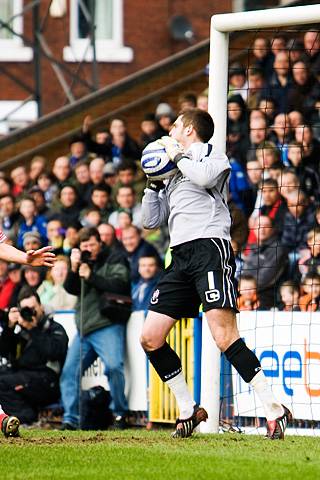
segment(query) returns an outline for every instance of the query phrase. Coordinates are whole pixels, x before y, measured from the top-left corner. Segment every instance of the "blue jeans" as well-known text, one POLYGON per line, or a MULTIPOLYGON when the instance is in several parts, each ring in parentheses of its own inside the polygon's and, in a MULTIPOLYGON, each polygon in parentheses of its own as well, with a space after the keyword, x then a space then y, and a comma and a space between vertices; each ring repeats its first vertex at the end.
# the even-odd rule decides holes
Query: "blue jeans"
MULTIPOLYGON (((82 374, 95 360, 99 355, 105 366, 105 375, 107 376, 110 387, 110 391, 113 402, 113 410, 116 415, 124 415, 128 408, 127 402, 124 392, 125 385, 124 372, 125 328, 125 325, 119 324, 115 324, 97 330, 83 337, 82 344, 82 374)), ((62 373, 60 382, 62 402, 64 409, 64 421, 75 425, 79 425, 79 386, 80 364, 80 337, 78 332, 69 349, 62 373)))

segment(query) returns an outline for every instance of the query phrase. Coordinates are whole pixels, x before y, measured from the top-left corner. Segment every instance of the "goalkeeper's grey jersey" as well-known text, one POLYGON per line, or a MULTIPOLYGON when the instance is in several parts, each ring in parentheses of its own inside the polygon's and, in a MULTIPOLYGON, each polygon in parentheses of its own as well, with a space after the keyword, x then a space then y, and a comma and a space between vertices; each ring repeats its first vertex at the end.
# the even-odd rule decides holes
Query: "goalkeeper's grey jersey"
POLYGON ((143 224, 145 228, 154 229, 167 222, 168 222, 170 237, 170 246, 175 246, 195 239, 216 237, 230 240, 230 234, 231 218, 227 204, 228 188, 228 182, 231 168, 227 156, 216 151, 211 144, 194 143, 187 152, 188 158, 182 158, 178 163, 179 172, 165 182, 166 188, 158 193, 146 187, 142 203, 143 224))

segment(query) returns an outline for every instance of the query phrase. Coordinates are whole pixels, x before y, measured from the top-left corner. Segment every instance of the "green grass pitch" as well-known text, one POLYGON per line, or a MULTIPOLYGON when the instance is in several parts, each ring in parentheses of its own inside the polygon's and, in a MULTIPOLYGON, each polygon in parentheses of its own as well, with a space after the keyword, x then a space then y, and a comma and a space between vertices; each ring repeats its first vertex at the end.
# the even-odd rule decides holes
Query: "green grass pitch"
POLYGON ((320 439, 315 437, 288 437, 283 441, 269 441, 257 436, 234 434, 206 435, 195 434, 192 438, 181 440, 172 440, 168 431, 149 431, 136 429, 118 432, 70 432, 23 430, 21 438, 0 439, 0 478, 5 480, 32 479, 51 480, 66 479, 98 479, 119 480, 143 479, 162 480, 180 479, 255 480, 261 479, 272 480, 313 480, 320 479, 320 439))

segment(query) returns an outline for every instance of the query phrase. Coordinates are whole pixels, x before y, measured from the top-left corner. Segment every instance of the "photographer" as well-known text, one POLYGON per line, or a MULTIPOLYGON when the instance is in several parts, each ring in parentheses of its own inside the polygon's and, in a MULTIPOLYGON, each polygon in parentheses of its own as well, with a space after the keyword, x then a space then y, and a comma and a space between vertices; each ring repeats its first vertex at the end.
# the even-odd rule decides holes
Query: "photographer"
POLYGON ((103 300, 107 292, 119 295, 130 295, 130 275, 128 263, 121 252, 106 247, 101 241, 97 228, 82 228, 79 233, 80 249, 73 249, 71 255, 71 270, 68 274, 64 287, 68 293, 79 296, 76 308, 76 320, 78 332, 69 350, 61 379, 61 390, 64 409, 64 422, 62 428, 73 430, 82 425, 79 413, 79 392, 80 370, 85 371, 95 360, 99 356, 105 365, 105 373, 108 378, 113 403, 111 407, 116 418, 114 423, 120 428, 126 428, 126 421, 127 403, 124 392, 125 381, 124 376, 125 319, 121 318, 121 313, 102 311, 103 300))
POLYGON ((8 359, 8 363, 0 368, 0 402, 7 413, 18 417, 22 423, 30 424, 37 419, 38 407, 57 401, 60 395, 59 388, 59 376, 66 356, 68 341, 64 328, 50 317, 45 315, 38 294, 26 286, 20 292, 18 298, 18 306, 10 309, 6 323, 4 323, 2 332, 0 336, 0 355, 8 359))

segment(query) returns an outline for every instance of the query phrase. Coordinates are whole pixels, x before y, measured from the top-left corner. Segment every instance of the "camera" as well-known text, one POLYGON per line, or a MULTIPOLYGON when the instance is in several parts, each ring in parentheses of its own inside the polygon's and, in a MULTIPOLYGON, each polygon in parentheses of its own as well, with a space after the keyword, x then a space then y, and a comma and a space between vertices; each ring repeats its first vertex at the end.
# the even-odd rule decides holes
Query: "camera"
POLYGON ((27 306, 19 309, 19 312, 22 318, 27 322, 31 322, 33 321, 33 317, 36 316, 36 312, 34 308, 28 307, 27 306))
POLYGON ((91 258, 91 252, 87 250, 85 250, 81 252, 81 263, 85 263, 89 265, 90 266, 92 266, 94 262, 93 261, 91 258))

